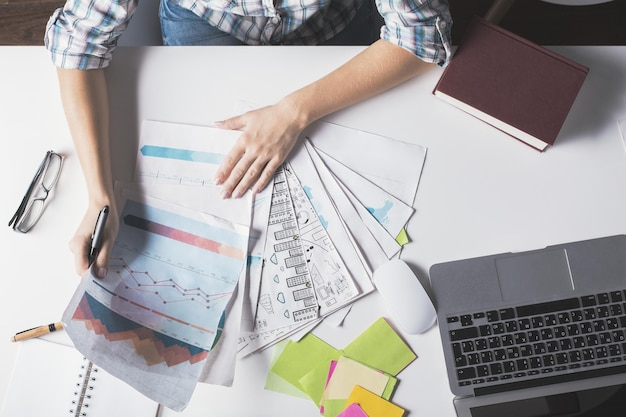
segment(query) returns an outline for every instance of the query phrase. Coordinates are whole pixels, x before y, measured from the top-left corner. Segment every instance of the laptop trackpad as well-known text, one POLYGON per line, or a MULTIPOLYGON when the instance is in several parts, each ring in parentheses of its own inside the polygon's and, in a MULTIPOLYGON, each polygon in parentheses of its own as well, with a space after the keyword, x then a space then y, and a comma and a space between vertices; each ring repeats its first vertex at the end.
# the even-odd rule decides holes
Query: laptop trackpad
POLYGON ((574 290, 574 284, 565 249, 554 249, 526 254, 514 255, 507 257, 496 259, 496 268, 503 301, 511 302, 516 301, 537 301, 559 295, 565 295, 574 290))

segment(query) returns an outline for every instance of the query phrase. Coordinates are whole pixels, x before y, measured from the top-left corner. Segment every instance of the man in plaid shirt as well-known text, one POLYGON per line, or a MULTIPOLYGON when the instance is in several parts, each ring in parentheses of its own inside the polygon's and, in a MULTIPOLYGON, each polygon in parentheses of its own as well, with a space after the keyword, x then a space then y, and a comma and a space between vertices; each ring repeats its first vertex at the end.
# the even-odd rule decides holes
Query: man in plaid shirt
MULTIPOLYGON (((433 65, 445 65, 451 57, 450 44, 451 18, 446 0, 375 0, 378 11, 384 20, 379 37, 359 54, 326 76, 286 96, 275 104, 234 117, 219 123, 222 128, 242 130, 242 134, 219 168, 214 182, 222 185, 223 198, 237 198, 250 189, 256 193, 269 183, 276 168, 285 160, 303 129, 314 121, 338 110, 387 90, 423 72, 433 65)), ((87 255, 94 224, 100 209, 105 205, 115 208, 109 149, 109 119, 106 83, 103 70, 110 62, 118 40, 136 9, 139 0, 67 0, 64 7, 55 11, 47 26, 45 42, 57 70, 65 112, 87 183, 89 199, 88 209, 70 244, 75 257, 76 271, 82 276, 88 268, 87 255)), ((369 10, 369 0, 161 0, 160 13, 164 45, 213 45, 236 44, 263 45, 312 45, 332 43, 357 26, 361 16, 369 10)), ((108 256, 118 230, 117 213, 113 212, 107 225, 104 244, 95 262, 98 275, 105 276, 108 256)))

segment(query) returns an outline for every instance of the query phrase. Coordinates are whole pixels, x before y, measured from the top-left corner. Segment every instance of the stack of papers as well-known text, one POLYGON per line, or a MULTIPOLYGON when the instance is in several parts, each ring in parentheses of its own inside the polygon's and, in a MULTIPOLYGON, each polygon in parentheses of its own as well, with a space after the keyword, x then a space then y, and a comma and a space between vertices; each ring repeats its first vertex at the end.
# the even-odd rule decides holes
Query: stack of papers
POLYGON ((350 416, 390 417, 403 415, 404 410, 390 401, 398 381, 396 377, 398 373, 416 359, 415 355, 382 317, 374 323, 362 334, 342 350, 337 350, 312 334, 308 334, 298 342, 289 341, 285 344, 277 346, 275 357, 271 365, 266 384, 266 389, 307 398, 313 401, 325 417, 350 416))
POLYGON ((370 273, 400 251, 404 227, 413 212, 412 206, 425 156, 424 148, 325 123, 314 124, 303 135, 303 144, 275 174, 273 184, 254 197, 249 193, 238 199, 221 200, 221 190, 211 181, 220 163, 237 140, 241 132, 191 125, 146 121, 142 126, 134 183, 116 185, 120 230, 112 252, 106 279, 97 279, 90 273, 83 278, 63 317, 66 328, 76 347, 89 359, 149 397, 174 410, 184 410, 198 381, 231 386, 237 355, 244 356, 273 345, 289 336, 301 337, 327 316, 343 317, 356 299, 374 290, 370 273), (356 151, 362 146, 371 151, 366 154, 356 151))

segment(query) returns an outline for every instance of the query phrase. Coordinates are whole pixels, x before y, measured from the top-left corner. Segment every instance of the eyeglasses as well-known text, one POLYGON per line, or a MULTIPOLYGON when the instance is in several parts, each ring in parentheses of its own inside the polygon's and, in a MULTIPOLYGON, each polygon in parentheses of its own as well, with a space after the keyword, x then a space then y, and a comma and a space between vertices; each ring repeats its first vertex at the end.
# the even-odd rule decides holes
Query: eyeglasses
POLYGON ((51 150, 47 152, 17 210, 11 219, 8 225, 13 227, 13 229, 22 233, 26 233, 31 230, 43 214, 46 200, 50 192, 56 183, 60 175, 63 157, 51 150))

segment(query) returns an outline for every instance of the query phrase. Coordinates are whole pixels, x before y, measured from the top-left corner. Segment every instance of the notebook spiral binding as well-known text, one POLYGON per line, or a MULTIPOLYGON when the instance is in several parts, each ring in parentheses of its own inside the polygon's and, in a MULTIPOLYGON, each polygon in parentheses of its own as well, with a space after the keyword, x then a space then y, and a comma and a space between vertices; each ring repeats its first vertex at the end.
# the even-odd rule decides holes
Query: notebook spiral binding
POLYGON ((79 381, 76 385, 76 390, 74 393, 75 398, 72 402, 72 407, 69 411, 70 415, 74 417, 83 417, 87 416, 87 410, 89 406, 89 401, 92 397, 91 392, 94 388, 95 374, 98 370, 93 363, 85 358, 83 358, 87 363, 81 366, 81 374, 78 375, 79 381))

